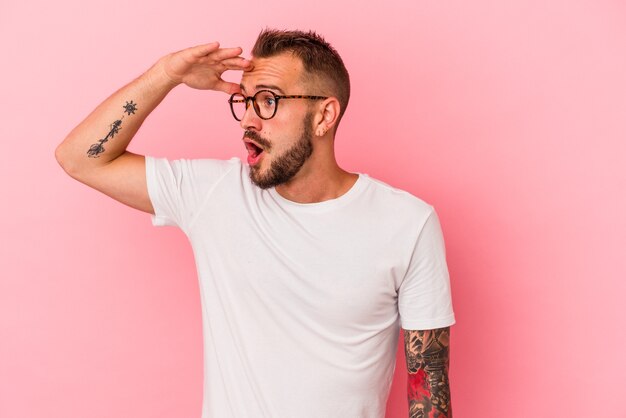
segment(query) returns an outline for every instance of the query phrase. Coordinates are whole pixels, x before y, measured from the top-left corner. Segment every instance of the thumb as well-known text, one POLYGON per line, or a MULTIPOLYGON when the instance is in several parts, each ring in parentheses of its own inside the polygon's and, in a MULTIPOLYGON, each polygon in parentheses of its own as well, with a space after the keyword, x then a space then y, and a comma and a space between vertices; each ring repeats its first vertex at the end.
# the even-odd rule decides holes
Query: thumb
POLYGON ((220 79, 215 86, 215 90, 221 91, 227 94, 231 95, 231 94, 240 92, 240 87, 238 84, 230 82, 225 81, 221 79, 220 79))

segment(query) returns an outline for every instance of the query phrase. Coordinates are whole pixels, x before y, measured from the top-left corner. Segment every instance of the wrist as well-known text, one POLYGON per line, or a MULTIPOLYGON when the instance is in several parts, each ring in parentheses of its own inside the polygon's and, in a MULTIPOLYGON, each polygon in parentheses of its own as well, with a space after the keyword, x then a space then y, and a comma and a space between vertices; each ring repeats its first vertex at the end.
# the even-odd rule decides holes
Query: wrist
POLYGON ((160 90, 164 90, 168 91, 179 85, 183 81, 176 80, 169 76, 165 68, 165 63, 164 61, 165 57, 158 60, 144 75, 148 83, 154 88, 160 90))

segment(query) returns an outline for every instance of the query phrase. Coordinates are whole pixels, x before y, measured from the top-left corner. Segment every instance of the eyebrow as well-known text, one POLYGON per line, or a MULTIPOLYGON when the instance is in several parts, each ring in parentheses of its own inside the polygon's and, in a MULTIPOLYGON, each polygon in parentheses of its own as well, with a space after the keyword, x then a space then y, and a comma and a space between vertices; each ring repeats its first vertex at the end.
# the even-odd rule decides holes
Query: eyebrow
MULTIPOLYGON (((283 90, 279 87, 275 85, 260 84, 255 86, 255 90, 267 89, 271 90, 275 90, 284 95, 285 94, 283 90)), ((246 90, 242 83, 241 85, 240 83, 240 87, 243 92, 246 92, 246 90)))

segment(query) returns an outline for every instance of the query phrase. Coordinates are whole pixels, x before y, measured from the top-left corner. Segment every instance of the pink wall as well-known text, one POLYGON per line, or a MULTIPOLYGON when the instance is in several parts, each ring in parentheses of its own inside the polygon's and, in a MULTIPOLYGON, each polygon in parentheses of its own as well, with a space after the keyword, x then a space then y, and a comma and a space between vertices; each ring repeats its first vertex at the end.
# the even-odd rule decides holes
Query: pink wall
MULTIPOLYGON (((4 194, 0 210, 0 418, 199 417, 202 370, 199 296, 191 252, 180 230, 152 228, 148 217, 111 201, 64 176, 52 153, 65 134, 105 97, 169 51, 212 40, 249 49, 261 27, 314 28, 327 36, 343 55, 353 80, 353 98, 339 133, 338 156, 347 169, 366 173, 417 194, 437 208, 445 232, 457 320, 452 336, 452 391, 456 417, 626 417, 623 399, 626 370, 624 318, 626 226, 626 7, 622 1, 599 0, 439 1, 362 2, 354 6, 328 0, 302 3, 272 0, 235 2, 179 1, 90 2, 63 0, 52 2, 0 2, 0 120, 0 177, 4 194)), ((178 88, 148 120, 132 147, 133 151, 168 157, 244 156, 239 127, 231 118, 224 96, 178 88)), ((398 373, 389 403, 388 417, 405 417, 404 373, 398 373)))

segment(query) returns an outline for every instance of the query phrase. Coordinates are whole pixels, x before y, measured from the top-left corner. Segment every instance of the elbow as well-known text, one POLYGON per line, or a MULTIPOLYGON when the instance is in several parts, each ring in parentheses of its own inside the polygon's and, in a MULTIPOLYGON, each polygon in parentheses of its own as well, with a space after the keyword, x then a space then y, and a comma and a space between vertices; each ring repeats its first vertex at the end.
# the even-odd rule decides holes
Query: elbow
POLYGON ((66 150, 66 148, 62 142, 55 150, 55 158, 57 162, 65 172, 69 174, 68 170, 69 166, 68 160, 69 161, 66 150))
POLYGON ((57 162, 65 172, 73 178, 78 178, 79 174, 79 168, 76 163, 76 159, 65 143, 61 143, 55 150, 55 158, 57 162))

